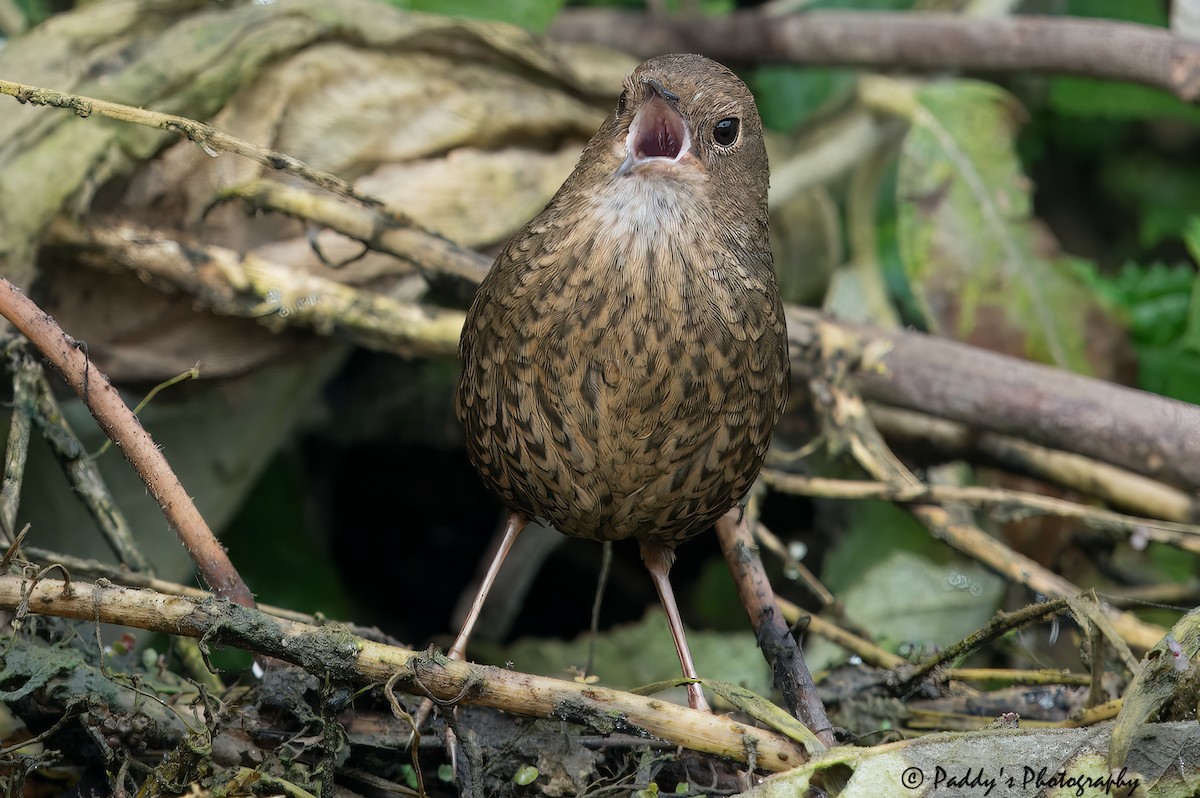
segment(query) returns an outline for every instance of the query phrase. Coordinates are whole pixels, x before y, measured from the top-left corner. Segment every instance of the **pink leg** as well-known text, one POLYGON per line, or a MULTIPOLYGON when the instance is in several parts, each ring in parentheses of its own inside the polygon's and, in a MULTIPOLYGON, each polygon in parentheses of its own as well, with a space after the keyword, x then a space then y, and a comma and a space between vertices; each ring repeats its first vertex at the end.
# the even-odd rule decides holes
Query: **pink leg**
POLYGON ((448 653, 449 658, 460 660, 464 659, 467 643, 488 594, 493 585, 501 567, 518 535, 528 523, 528 519, 521 513, 513 512, 508 517, 506 528, 499 549, 492 560, 464 622, 463 626, 448 653))
MULTIPOLYGON (((640 541, 643 560, 652 578, 664 608, 685 677, 692 679, 698 678, 686 639, 684 630, 668 575, 675 555, 671 548, 652 542, 640 541)), ((694 709, 712 712, 706 701, 700 684, 692 683, 687 685, 689 706, 694 709)))
MULTIPOLYGON (((522 514, 514 512, 509 515, 504 535, 499 548, 490 564, 461 629, 448 653, 450 659, 463 660, 469 638, 487 596, 505 559, 518 535, 528 523, 528 519, 522 514)), ((433 709, 433 701, 427 698, 421 702, 413 717, 413 723, 416 730, 422 727, 433 709)), ((453 760, 456 748, 454 744, 452 731, 447 727, 447 743, 453 760)))

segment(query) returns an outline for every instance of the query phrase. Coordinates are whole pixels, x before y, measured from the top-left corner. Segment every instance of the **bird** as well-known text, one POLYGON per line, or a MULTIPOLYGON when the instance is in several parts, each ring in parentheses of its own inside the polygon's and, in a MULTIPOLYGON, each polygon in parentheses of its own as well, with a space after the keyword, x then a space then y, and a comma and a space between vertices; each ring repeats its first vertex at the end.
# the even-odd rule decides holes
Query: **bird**
MULTIPOLYGON (((732 70, 699 54, 672 54, 646 60, 627 77, 615 107, 583 150, 577 166, 544 209, 506 244, 473 297, 460 338, 461 373, 455 399, 456 414, 464 428, 467 454, 486 486, 500 496, 509 509, 504 535, 449 656, 462 659, 477 615, 512 543, 530 519, 548 522, 565 535, 597 541, 635 539, 662 603, 686 680, 698 680, 668 575, 679 543, 704 531, 745 497, 761 469, 774 429, 787 403, 789 370, 784 312, 774 276, 767 205, 769 171, 762 124, 752 93, 732 70)), ((688 706, 709 709, 698 682, 688 683, 688 706)))

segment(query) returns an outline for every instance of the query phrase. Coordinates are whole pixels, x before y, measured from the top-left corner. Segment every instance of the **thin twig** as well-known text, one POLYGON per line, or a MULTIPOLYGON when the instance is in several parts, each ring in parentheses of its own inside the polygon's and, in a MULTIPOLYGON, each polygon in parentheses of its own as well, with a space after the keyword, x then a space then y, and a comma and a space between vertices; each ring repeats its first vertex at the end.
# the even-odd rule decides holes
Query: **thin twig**
POLYGON ((142 479, 184 544, 204 579, 219 596, 246 606, 254 606, 252 595, 155 443, 105 376, 92 366, 75 341, 63 331, 54 320, 7 280, 0 278, 0 313, 36 346, 80 397, 96 419, 101 429, 120 446, 123 453, 142 479))
MULTIPOLYGON (((140 415, 144 409, 160 392, 185 380, 200 378, 199 362, 195 366, 175 376, 161 382, 153 387, 131 411, 136 415, 140 415)), ((111 448, 112 440, 107 438, 98 450, 89 457, 94 460, 104 455, 111 448)))
POLYGON ((974 633, 949 646, 937 655, 914 667, 911 672, 906 673, 899 687, 902 692, 910 689, 931 672, 945 664, 960 658, 1009 632, 1069 610, 1070 606, 1066 599, 1054 599, 1049 601, 1029 605, 1011 613, 1000 612, 985 626, 974 633))
POLYGON ((603 9, 571 9, 557 15, 549 34, 558 39, 606 44, 643 57, 673 52, 700 52, 727 63, 748 64, 782 63, 935 72, 960 69, 978 72, 1065 74, 1129 82, 1163 89, 1190 103, 1200 97, 1200 44, 1160 28, 1118 21, 1045 16, 973 17, 953 14, 863 11, 816 11, 777 17, 749 11, 725 15, 654 16, 603 9))
POLYGON ((827 640, 845 649, 862 660, 866 664, 881 668, 890 669, 905 664, 907 660, 883 649, 874 643, 847 630, 815 614, 810 613, 797 605, 781 597, 775 597, 785 619, 793 626, 803 621, 807 632, 827 640))
POLYGON ((297 176, 333 193, 354 199, 367 205, 378 205, 383 203, 376 198, 357 192, 350 183, 330 173, 314 169, 296 158, 244 141, 203 123, 183 117, 5 80, 0 80, 0 94, 10 95, 22 104, 47 105, 69 110, 81 117, 88 117, 94 113, 114 119, 157 129, 175 132, 194 142, 207 153, 213 155, 223 151, 240 155, 273 169, 297 176))
POLYGON ((845 480, 802 476, 769 469, 763 471, 764 481, 777 490, 798 495, 834 499, 877 499, 905 504, 935 503, 942 504, 953 503, 991 512, 1007 520, 1045 515, 1076 519, 1086 526, 1103 531, 1116 531, 1128 535, 1139 534, 1151 540, 1173 546, 1194 553, 1200 553, 1200 526, 1127 515, 1066 500, 1023 491, 993 487, 926 484, 917 488, 889 485, 881 482, 845 480))
MULTIPOLYGON (((1051 685, 1086 686, 1090 684, 1093 677, 1088 674, 1072 673, 1066 670, 1049 669, 1031 670, 988 668, 957 668, 948 670, 944 673, 949 680, 980 682, 992 682, 1013 685, 1051 685)), ((1101 672, 1097 667, 1096 672, 1101 672)))
POLYGON ((9 356, 10 370, 13 377, 13 401, 4 461, 3 484, 0 488, 0 533, 6 545, 13 542, 25 471, 32 423, 33 389, 29 359, 21 347, 21 339, 14 337, 9 346, 9 356))
POLYGON ((823 607, 835 604, 835 599, 831 592, 807 566, 792 556, 778 536, 761 522, 757 520, 754 525, 754 538, 765 548, 777 556, 791 572, 788 577, 803 584, 806 589, 816 597, 823 607))
POLYGON ((1139 515, 1186 523, 1197 518, 1197 503, 1187 492, 1123 468, 1069 452, 1048 448, 1014 436, 979 430, 967 425, 915 411, 869 402, 869 413, 880 430, 893 445, 925 463, 931 456, 948 459, 969 459, 1024 474, 1090 495, 1139 515))
POLYGON ((29 380, 33 394, 32 415, 51 451, 59 462, 72 490, 79 499, 119 561, 134 572, 149 571, 149 564, 137 544, 124 514, 118 506, 99 469, 67 421, 39 363, 28 361, 19 366, 18 380, 29 380))

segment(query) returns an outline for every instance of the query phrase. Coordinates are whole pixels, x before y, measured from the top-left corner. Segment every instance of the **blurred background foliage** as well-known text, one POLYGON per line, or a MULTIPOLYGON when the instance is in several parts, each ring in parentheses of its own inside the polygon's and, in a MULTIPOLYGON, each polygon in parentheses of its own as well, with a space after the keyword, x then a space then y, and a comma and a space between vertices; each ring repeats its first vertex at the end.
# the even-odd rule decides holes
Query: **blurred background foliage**
MULTIPOLYGON (((1200 309, 1196 265, 1200 258, 1200 110, 1156 89, 1074 77, 1027 75, 908 80, 847 70, 772 66, 743 70, 773 137, 770 146, 779 196, 772 194, 777 267, 788 301, 817 305, 851 319, 915 327, 1190 401, 1200 402, 1200 309), (847 168, 799 190, 779 176, 809 153, 837 148, 840 132, 865 119, 871 132, 847 168)), ((445 362, 405 361, 356 352, 324 399, 330 417, 353 416, 365 396, 394 396, 372 412, 420 420, 382 432, 302 435, 278 451, 224 534, 231 553, 262 601, 380 625, 418 647, 453 629, 448 613, 473 572, 501 507, 481 489, 444 425, 455 373, 445 362), (398 585, 405 585, 403 606, 395 606, 398 585)), ((883 503, 829 504, 775 496, 766 501, 765 520, 818 570, 854 623, 898 651, 913 652, 947 644, 980 626, 999 606, 1033 600, 929 537, 909 516, 883 503)), ((1028 522, 996 529, 1009 543, 1083 585, 1151 584, 1195 578, 1194 558, 1153 545, 1143 552, 1109 539, 1085 557, 1075 556, 1089 545, 1069 524, 1028 522)), ((586 627, 599 555, 594 544, 569 540, 559 547, 535 581, 511 637, 574 636, 586 627)), ((717 668, 729 646, 747 646, 746 621, 714 543, 705 537, 684 547, 675 574, 695 626, 738 633, 736 639, 704 638, 697 646, 698 665, 717 668)), ((1167 0, 1038 0, 984 4, 903 0, 775 0, 769 10, 870 9, 971 11, 973 6, 1123 20, 1166 27, 1167 0)), ((636 623, 655 599, 631 547, 618 547, 616 572, 606 605, 605 627, 628 625, 607 638, 616 655, 595 667, 607 680, 641 650, 636 623)), ((545 33, 565 6, 561 0, 396 0, 402 8, 502 21, 545 33)), ((520 668, 544 657, 546 672, 559 672, 568 653, 526 645, 492 654, 498 662, 521 654, 520 668)), ((661 0, 653 10, 722 16, 735 10, 734 2, 661 0)), ((17 0, 26 17, 37 22, 60 9, 48 0, 17 0)), ((1048 664, 1028 641, 1014 645, 1012 663, 1048 664)), ((804 603, 808 596, 776 565, 778 590, 804 603)), ((660 672, 630 675, 632 682, 671 677, 676 667, 667 651, 660 672)), ((762 663, 722 678, 760 685, 762 663)), ((843 655, 829 647, 815 656, 815 667, 835 666, 843 655)), ((1073 664, 1075 640, 1054 655, 1050 664, 1073 664)), ((565 4, 644 9, 639 1, 565 4)), ((791 447, 807 442, 787 427, 780 434, 791 447)), ((966 478, 984 483, 995 477, 980 468, 966 478)))

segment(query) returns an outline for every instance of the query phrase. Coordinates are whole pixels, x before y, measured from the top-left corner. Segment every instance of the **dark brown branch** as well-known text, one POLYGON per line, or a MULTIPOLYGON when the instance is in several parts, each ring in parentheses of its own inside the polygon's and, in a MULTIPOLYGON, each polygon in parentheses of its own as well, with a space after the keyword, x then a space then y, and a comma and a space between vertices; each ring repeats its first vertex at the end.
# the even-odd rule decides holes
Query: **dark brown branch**
POLYGON ((100 427, 118 446, 142 479, 186 547, 204 579, 219 596, 249 607, 255 606, 251 593, 149 434, 104 375, 89 362, 85 346, 65 333, 54 320, 7 280, 0 278, 0 313, 34 344, 80 397, 96 419, 100 427))
MULTIPOLYGON (((836 323, 853 336, 860 352, 874 350, 881 355, 877 363, 861 368, 855 375, 857 388, 866 399, 924 412, 993 432, 1013 435, 1042 445, 1091 457, 1191 490, 1200 489, 1200 407, 925 334, 906 331, 887 331, 836 323)), ((788 320, 794 380, 806 381, 813 371, 821 324, 834 323, 816 311, 790 306, 788 320)))
POLYGON ((699 52, 725 62, 745 64, 789 63, 828 66, 858 66, 883 70, 1021 72, 1076 75, 1129 82, 1161 88, 1190 103, 1200 97, 1200 43, 1180 38, 1161 28, 1115 21, 1059 17, 1013 17, 985 19, 948 14, 899 12, 813 12, 776 17, 746 11, 726 16, 658 17, 596 9, 573 9, 559 14, 549 32, 555 38, 609 45, 643 57, 672 52, 699 52))
POLYGON ((716 522, 716 530, 723 554, 734 578, 741 601, 750 616, 759 646, 772 669, 775 686, 782 694, 793 715, 811 729, 825 746, 832 747, 836 744, 831 726, 801 649, 792 634, 778 604, 746 521, 738 518, 739 510, 732 510, 716 522))

